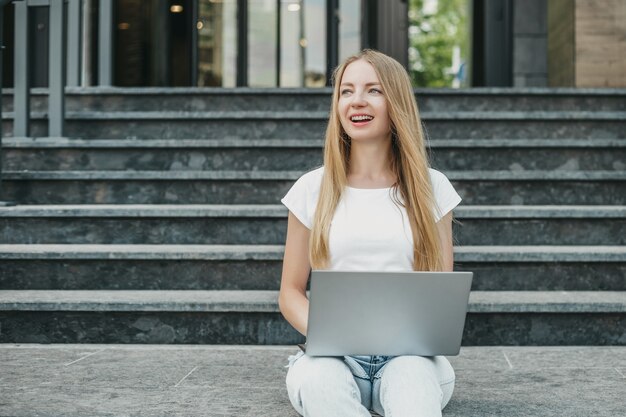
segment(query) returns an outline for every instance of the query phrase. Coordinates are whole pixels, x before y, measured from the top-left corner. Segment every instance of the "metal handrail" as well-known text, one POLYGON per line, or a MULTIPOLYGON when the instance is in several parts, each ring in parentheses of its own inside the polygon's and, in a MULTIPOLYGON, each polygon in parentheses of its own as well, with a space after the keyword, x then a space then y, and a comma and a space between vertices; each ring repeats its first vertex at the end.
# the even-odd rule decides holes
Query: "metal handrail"
POLYGON ((65 105, 66 65, 65 54, 67 48, 64 34, 65 26, 64 6, 65 0, 53 0, 49 2, 49 36, 50 40, 49 55, 49 80, 48 111, 48 137, 64 137, 65 105))
POLYGON ((15 36, 14 75, 14 105, 13 136, 28 137, 30 124, 30 84, 28 56, 28 4, 28 0, 22 0, 15 3, 15 21, 24 23, 15 26, 15 36))
POLYGON ((64 4, 66 0, 37 1, 27 0, 15 4, 16 22, 22 23, 16 26, 15 84, 14 93, 14 130, 13 135, 19 137, 30 137, 30 89, 28 53, 29 36, 28 29, 28 7, 49 5, 49 58, 48 77, 49 81, 48 108, 48 136, 55 137, 64 137, 65 101, 64 95, 66 71, 65 53, 66 49, 65 38, 65 27, 64 4))
MULTIPOLYGON (((49 6, 49 37, 50 41, 48 77, 49 81, 48 94, 48 137, 64 137, 65 118, 65 100, 66 70, 65 53, 66 49, 64 5, 67 0, 0 0, 0 81, 2 77, 2 29, 4 7, 11 1, 15 2, 15 16, 20 25, 16 25, 15 46, 15 58, 14 103, 13 136, 18 137, 30 137, 30 87, 28 55, 28 19, 28 6, 49 6)), ((2 195, 2 168, 1 164, 2 152, 2 139, 0 136, 0 199, 2 195)), ((2 110, 0 105, 0 123, 2 123, 2 110)), ((7 202, 0 202, 0 205, 8 205, 7 202)))

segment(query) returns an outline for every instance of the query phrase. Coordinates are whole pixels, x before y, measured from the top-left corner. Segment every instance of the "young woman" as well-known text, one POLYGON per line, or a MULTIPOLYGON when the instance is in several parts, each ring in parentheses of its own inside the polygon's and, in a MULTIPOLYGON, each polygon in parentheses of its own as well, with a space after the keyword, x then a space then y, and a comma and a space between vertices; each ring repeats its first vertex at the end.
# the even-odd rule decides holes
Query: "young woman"
MULTIPOLYGON (((375 50, 365 50, 347 60, 334 71, 331 111, 325 137, 324 166, 304 174, 281 201, 289 210, 287 235, 279 300, 280 310, 288 322, 303 335, 307 333, 308 300, 305 293, 310 269, 389 271, 453 271, 452 210, 462 200, 445 176, 429 167, 421 124, 410 80, 404 68, 395 60, 375 50)), ((290 401, 299 414, 306 416, 370 416, 369 409, 386 416, 437 416, 451 398, 455 379, 454 371, 445 357, 383 356, 312 357, 300 352, 290 358, 286 382, 290 401)))

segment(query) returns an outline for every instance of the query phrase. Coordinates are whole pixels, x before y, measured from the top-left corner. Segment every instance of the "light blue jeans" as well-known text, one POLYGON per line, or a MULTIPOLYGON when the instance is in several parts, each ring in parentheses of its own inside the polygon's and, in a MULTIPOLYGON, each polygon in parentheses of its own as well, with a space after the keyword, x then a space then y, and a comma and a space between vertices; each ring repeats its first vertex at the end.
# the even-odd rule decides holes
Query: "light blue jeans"
POLYGON ((450 399, 454 388, 455 376, 454 371, 448 360, 442 356, 427 357, 415 356, 356 356, 334 357, 312 357, 301 352, 289 357, 288 371, 286 381, 289 398, 296 411, 305 417, 327 417, 331 416, 352 417, 371 417, 369 409, 385 417, 441 416, 441 411, 450 399))

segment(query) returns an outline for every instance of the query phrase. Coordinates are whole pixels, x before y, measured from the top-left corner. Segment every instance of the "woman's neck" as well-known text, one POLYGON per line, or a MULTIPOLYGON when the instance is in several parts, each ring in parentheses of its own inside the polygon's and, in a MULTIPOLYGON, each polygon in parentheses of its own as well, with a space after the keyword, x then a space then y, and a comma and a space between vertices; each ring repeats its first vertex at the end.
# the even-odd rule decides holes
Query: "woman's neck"
POLYGON ((395 174, 391 169, 391 145, 390 141, 374 143, 356 143, 353 141, 350 152, 350 166, 347 178, 349 186, 357 188, 383 188, 392 186, 396 180, 395 174))

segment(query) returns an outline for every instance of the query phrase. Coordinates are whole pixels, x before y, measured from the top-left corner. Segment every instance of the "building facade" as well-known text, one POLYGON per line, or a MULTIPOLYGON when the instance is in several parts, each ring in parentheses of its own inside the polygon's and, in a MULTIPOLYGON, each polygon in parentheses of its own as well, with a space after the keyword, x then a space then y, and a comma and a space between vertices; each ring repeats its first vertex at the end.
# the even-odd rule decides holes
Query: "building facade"
MULTIPOLYGON (((327 85, 329 75, 340 60, 367 47, 384 50, 406 65, 407 61, 407 2, 401 0, 181 0, 66 0, 67 70, 77 76, 68 78, 68 85, 92 86, 97 85, 132 86, 267 87, 318 87, 327 85)), ((11 45, 7 51, 4 86, 12 86, 17 54, 27 54, 32 67, 31 86, 47 86, 49 0, 25 0, 6 5, 4 23, 5 44, 11 45), (24 50, 15 50, 15 41, 29 46, 24 50)))
MULTIPOLYGON (((13 87, 15 73, 27 71, 31 88, 48 86, 50 36, 49 1, 65 1, 64 31, 67 86, 169 87, 321 87, 329 85, 332 70, 344 58, 366 47, 382 50, 410 68, 411 36, 414 22, 407 17, 436 12, 441 5, 438 0, 19 0, 4 5, 3 32, 5 46, 3 87, 13 87), (20 67, 22 62, 28 62, 28 70, 20 67)), ((450 86, 581 87, 626 87, 626 3, 616 0, 526 0, 467 0, 457 2, 467 16, 467 24, 462 30, 469 46, 467 54, 459 59, 450 56, 450 70, 462 72, 467 81, 450 86)))

